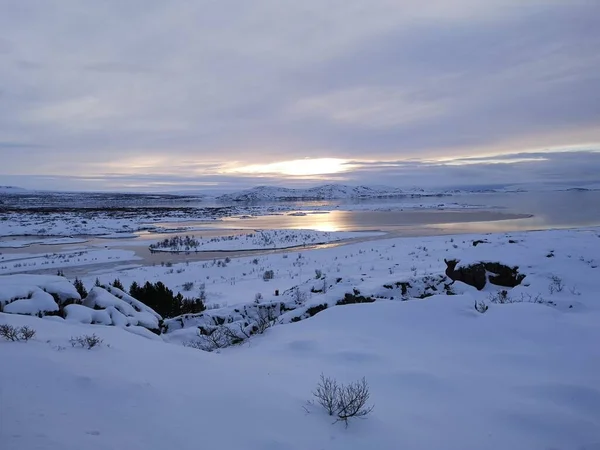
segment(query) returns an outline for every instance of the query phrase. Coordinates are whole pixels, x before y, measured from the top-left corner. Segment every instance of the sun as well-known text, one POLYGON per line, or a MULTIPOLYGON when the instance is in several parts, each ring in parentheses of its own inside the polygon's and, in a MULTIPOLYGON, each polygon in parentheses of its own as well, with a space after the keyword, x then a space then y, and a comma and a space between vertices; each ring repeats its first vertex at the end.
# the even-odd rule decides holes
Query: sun
POLYGON ((263 174, 284 175, 304 177, 339 173, 351 170, 353 166, 348 160, 335 158, 314 158, 310 159, 301 159, 264 164, 254 164, 233 169, 232 171, 237 173, 256 174, 263 174))

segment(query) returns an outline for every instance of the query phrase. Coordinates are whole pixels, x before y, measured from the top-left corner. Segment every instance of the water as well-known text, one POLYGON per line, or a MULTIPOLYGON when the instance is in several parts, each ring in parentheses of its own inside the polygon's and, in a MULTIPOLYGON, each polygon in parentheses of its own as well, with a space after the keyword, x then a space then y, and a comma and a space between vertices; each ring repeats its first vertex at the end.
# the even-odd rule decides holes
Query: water
MULTIPOLYGON (((298 229, 302 228, 330 231, 380 230, 415 235, 454 232, 498 232, 596 226, 600 226, 600 191, 561 191, 553 192, 494 193, 411 199, 387 199, 305 202, 285 203, 309 214, 302 216, 291 216, 286 213, 248 218, 229 218, 204 226, 221 229, 298 229), (363 209, 370 207, 381 209, 395 207, 399 204, 416 207, 422 205, 428 208, 442 203, 449 204, 454 203, 480 207, 480 209, 450 210, 420 210, 408 209, 404 211, 368 211, 363 209), (339 205, 351 208, 362 208, 363 210, 346 211, 334 210, 326 214, 310 214, 311 209, 339 205)), ((200 226, 197 222, 181 222, 166 224, 170 226, 200 226)))
MULTIPOLYGON (((191 226, 195 229, 177 233, 208 237, 231 235, 250 229, 315 229, 325 231, 345 231, 378 230, 387 231, 386 237, 437 235, 447 234, 502 232, 578 227, 600 226, 600 191, 568 191, 489 194, 476 194, 437 198, 402 199, 292 203, 293 207, 308 214, 301 216, 292 216, 287 213, 249 218, 229 218, 209 223, 199 221, 163 223, 156 224, 166 227, 191 226), (448 204, 481 205, 479 209, 442 210, 409 208, 403 211, 398 211, 398 205, 431 207, 442 203, 448 204), (311 209, 341 204, 362 210, 344 211, 336 210, 314 214, 310 213, 311 209), (365 208, 394 208, 394 211, 370 211, 365 208)), ((119 248, 133 251, 138 259, 133 264, 173 263, 220 258, 226 256, 220 252, 181 254, 152 254, 147 246, 174 234, 143 231, 135 233, 136 237, 123 239, 105 239, 87 236, 84 243, 49 245, 34 244, 24 248, 0 249, 6 259, 21 258, 26 259, 31 255, 84 249, 119 248)), ((128 263, 115 261, 96 264, 93 269, 111 271, 128 263)), ((65 268, 65 272, 73 276, 89 273, 91 266, 65 268)), ((274 251, 259 250, 247 253, 241 252, 227 253, 232 257, 244 255, 269 253, 274 251)), ((40 240, 30 237, 0 238, 0 242, 15 240, 40 240)), ((354 239, 329 245, 335 246, 367 239, 378 239, 382 237, 354 239)), ((43 269, 30 272, 53 273, 53 269, 43 269)))

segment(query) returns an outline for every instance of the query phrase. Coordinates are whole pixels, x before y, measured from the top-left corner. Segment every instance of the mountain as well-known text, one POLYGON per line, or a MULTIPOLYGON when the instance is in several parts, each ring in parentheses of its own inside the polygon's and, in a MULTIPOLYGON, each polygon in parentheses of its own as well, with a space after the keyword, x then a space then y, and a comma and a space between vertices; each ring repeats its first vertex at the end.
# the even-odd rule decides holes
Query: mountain
POLYGON ((221 195, 216 200, 227 202, 249 202, 272 201, 315 200, 352 199, 384 198, 403 197, 414 197, 444 195, 440 193, 429 192, 419 189, 404 190, 397 188, 381 186, 355 186, 330 184, 304 189, 296 189, 266 186, 260 186, 247 190, 221 195))

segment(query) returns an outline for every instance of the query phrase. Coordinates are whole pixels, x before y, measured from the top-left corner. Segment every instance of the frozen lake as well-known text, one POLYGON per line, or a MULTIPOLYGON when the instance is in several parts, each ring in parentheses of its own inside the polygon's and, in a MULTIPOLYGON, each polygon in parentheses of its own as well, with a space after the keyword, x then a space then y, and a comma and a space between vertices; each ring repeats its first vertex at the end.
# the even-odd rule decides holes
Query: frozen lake
MULTIPOLYGON (((248 229, 315 229, 325 231, 381 230, 391 232, 407 233, 411 235, 456 232, 496 232, 596 226, 600 224, 600 191, 558 191, 553 192, 492 193, 406 199, 343 200, 311 202, 288 202, 307 215, 292 215, 288 213, 240 218, 226 218, 206 226, 211 228, 248 229), (456 209, 435 210, 436 205, 458 204, 456 209)), ((201 224, 191 221, 167 224, 173 226, 193 226, 201 224)))

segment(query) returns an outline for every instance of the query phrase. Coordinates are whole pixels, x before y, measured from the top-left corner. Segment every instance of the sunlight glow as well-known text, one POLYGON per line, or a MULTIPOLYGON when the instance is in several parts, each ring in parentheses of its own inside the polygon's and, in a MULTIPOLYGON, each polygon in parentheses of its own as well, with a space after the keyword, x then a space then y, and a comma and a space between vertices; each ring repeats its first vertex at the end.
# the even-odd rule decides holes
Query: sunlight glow
POLYGON ((254 164, 233 169, 230 171, 235 173, 256 174, 268 174, 298 176, 311 176, 333 174, 345 172, 353 169, 354 165, 348 164, 349 160, 333 158, 314 158, 312 159, 304 159, 294 160, 265 164, 254 164))

